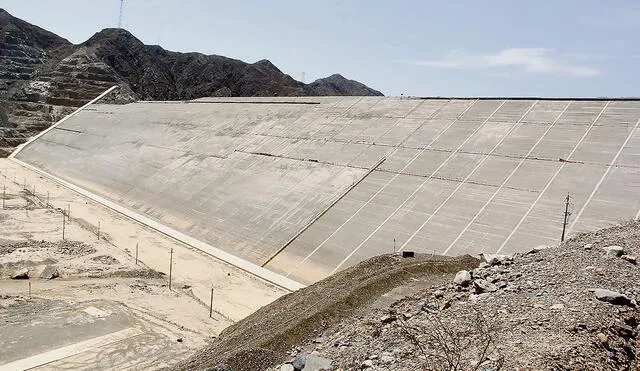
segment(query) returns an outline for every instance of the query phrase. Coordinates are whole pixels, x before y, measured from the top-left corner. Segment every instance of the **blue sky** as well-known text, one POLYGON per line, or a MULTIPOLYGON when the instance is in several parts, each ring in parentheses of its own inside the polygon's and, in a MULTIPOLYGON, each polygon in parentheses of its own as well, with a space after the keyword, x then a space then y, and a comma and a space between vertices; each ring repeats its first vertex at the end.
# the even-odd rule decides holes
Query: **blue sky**
MULTIPOLYGON (((310 1, 124 0, 123 26, 147 44, 158 44, 173 51, 191 51, 228 56, 250 62, 268 58, 284 72, 307 82, 336 73, 358 80, 388 95, 443 96, 640 96, 640 1, 562 1, 540 0, 536 2, 512 1, 390 1, 356 0, 310 1)), ((85 0, 3 0, 2 6, 13 15, 52 31, 77 44, 103 28, 117 26, 120 0, 89 1, 85 0)))

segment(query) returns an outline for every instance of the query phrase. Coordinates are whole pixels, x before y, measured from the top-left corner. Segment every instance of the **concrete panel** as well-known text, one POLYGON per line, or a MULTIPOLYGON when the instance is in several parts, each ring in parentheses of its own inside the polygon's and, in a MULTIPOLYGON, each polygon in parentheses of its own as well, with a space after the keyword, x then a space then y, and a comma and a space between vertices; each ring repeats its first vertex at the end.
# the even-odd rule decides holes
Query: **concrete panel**
POLYGON ((137 103, 125 105, 92 105, 41 136, 18 154, 18 158, 84 188, 258 265, 270 259, 267 268, 307 284, 373 255, 392 251, 394 238, 397 248, 426 252, 468 253, 521 251, 539 244, 555 244, 560 238, 564 196, 570 191, 575 221, 572 233, 601 227, 636 216, 640 210, 640 156, 640 101, 493 99, 425 99, 366 97, 296 97, 288 98, 206 98, 193 103, 137 103))

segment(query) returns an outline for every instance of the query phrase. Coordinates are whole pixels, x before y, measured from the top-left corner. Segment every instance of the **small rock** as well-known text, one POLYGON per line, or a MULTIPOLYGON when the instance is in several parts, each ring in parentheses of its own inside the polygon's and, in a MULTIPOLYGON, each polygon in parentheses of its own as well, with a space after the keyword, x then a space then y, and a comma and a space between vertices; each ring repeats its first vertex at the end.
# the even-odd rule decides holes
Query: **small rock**
POLYGON ((11 275, 11 279, 29 279, 29 270, 26 268, 25 268, 15 272, 11 275))
POLYGON ((395 359, 396 358, 391 355, 382 354, 384 355, 380 356, 380 362, 383 363, 387 364, 388 363, 392 363, 395 359))
POLYGON ((478 280, 473 281, 474 287, 477 293, 494 292, 498 290, 497 286, 489 282, 482 279, 478 279, 478 280))
POLYGON ((603 301, 608 302, 612 304, 619 305, 633 306, 631 299, 624 295, 620 293, 614 291, 603 289, 595 289, 594 292, 597 299, 603 301))
POLYGON ((621 246, 611 245, 613 246, 608 246, 603 248, 603 249, 606 253, 607 256, 614 257, 619 257, 625 254, 624 250, 621 246))
POLYGON ((608 348, 609 343, 608 338, 606 335, 600 332, 596 335, 598 340, 603 347, 608 348))
POLYGON ((331 370, 333 361, 330 359, 326 358, 316 355, 312 354, 308 354, 305 360, 303 371, 312 371, 331 370))
POLYGON ((443 297, 445 293, 444 291, 439 289, 439 290, 434 291, 433 293, 434 297, 438 299, 443 297))
POLYGON ((40 275, 41 280, 42 279, 53 279, 59 277, 59 272, 56 266, 48 265, 47 265, 40 275))
POLYGON ((528 251, 527 254, 533 254, 537 253, 541 251, 547 250, 551 247, 544 245, 541 245, 537 246, 528 251))
POLYGON ((471 281, 471 276, 470 272, 465 270, 460 270, 456 275, 453 280, 454 284, 463 286, 467 286, 471 281))
POLYGON ((514 258, 510 255, 491 254, 481 253, 480 255, 482 259, 492 266, 499 265, 506 265, 512 262, 514 258))
POLYGON ((490 264, 486 263, 488 262, 483 261, 479 264, 478 268, 483 269, 490 267, 490 264))
POLYGON ((176 341, 180 343, 184 341, 183 340, 182 338, 177 338, 177 340, 176 341))
POLYGON ((564 304, 558 303, 559 304, 555 304, 550 307, 551 310, 561 310, 565 308, 564 304))
POLYGON ((362 362, 361 367, 362 368, 369 368, 373 366, 373 361, 371 360, 366 360, 362 362))
POLYGON ((279 371, 295 371, 295 370, 292 364, 287 363, 280 366, 279 371))
POLYGON ((439 307, 438 303, 431 301, 427 300, 422 303, 421 309, 429 313, 435 313, 438 311, 439 307))
POLYGON ((627 254, 623 255, 622 254, 621 258, 633 264, 637 264, 637 256, 633 255, 625 255, 627 254))
POLYGON ((393 322, 396 321, 397 318, 394 316, 389 315, 385 315, 385 316, 380 317, 380 322, 385 323, 383 324, 388 324, 393 322))
POLYGON ((593 245, 589 243, 590 244, 587 244, 583 245, 583 249, 586 250, 591 250, 593 246, 593 245))
POLYGON ((293 366, 295 370, 300 371, 304 369, 306 361, 308 354, 304 353, 301 353, 297 355, 292 363, 292 367, 293 366))

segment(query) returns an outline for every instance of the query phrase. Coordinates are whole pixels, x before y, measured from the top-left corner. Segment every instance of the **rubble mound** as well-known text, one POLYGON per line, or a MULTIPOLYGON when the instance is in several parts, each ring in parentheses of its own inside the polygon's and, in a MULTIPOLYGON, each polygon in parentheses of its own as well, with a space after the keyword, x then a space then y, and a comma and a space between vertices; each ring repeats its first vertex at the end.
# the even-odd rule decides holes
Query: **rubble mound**
POLYGON ((244 363, 258 369, 281 370, 306 370, 305 359, 321 359, 333 370, 361 369, 380 370, 539 370, 640 370, 638 358, 640 314, 636 305, 640 292, 640 271, 636 263, 640 247, 640 221, 575 236, 556 247, 541 246, 513 256, 484 256, 481 262, 468 258, 464 260, 471 267, 444 275, 446 282, 426 281, 420 290, 381 306, 369 305, 388 296, 392 288, 410 282, 420 259, 410 266, 411 258, 392 263, 394 256, 380 256, 282 298, 228 329, 208 348, 203 350, 178 368, 201 369, 215 365, 232 370, 244 370, 244 363), (254 352, 262 361, 257 368, 254 352), (236 355, 241 349, 243 357, 240 362, 236 355), (382 283, 369 286, 369 280, 382 283))
POLYGON ((290 356, 292 347, 320 334, 324 331, 337 325, 344 319, 351 322, 353 315, 369 305, 382 295, 398 287, 413 282, 419 282, 422 286, 442 282, 443 275, 450 276, 459 270, 477 265, 478 260, 468 256, 456 258, 418 254, 415 258, 403 258, 393 255, 385 255, 372 258, 329 277, 315 284, 282 297, 239 322, 224 330, 212 344, 175 368, 182 370, 205 369, 212 366, 228 367, 236 371, 264 369, 271 365, 286 361, 290 356))

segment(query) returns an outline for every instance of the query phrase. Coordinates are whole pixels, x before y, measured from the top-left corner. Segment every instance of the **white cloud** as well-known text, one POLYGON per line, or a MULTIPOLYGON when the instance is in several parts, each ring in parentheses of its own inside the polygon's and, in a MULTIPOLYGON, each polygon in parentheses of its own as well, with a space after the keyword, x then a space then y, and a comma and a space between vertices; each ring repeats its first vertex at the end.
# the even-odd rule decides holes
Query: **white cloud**
POLYGON ((600 71, 593 67, 574 63, 571 59, 582 59, 580 58, 573 58, 569 55, 560 55, 551 49, 543 48, 508 48, 495 53, 486 54, 461 51, 452 51, 444 59, 429 61, 412 61, 417 65, 435 68, 460 69, 480 69, 507 70, 502 73, 517 72, 531 74, 558 74, 579 77, 590 77, 598 75, 600 71))

